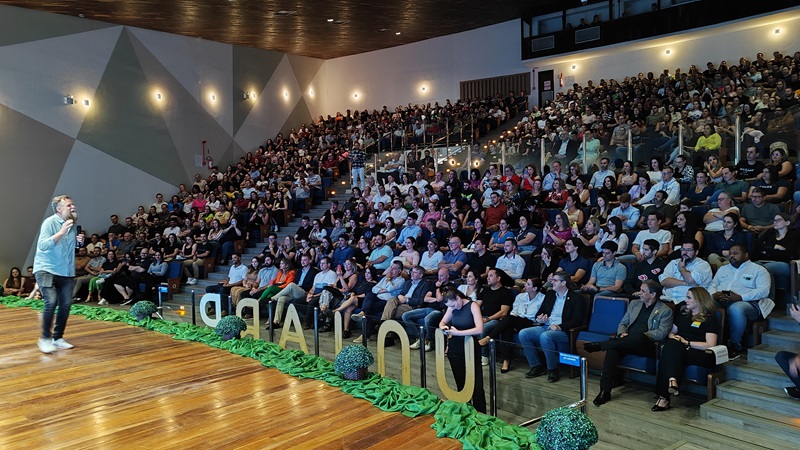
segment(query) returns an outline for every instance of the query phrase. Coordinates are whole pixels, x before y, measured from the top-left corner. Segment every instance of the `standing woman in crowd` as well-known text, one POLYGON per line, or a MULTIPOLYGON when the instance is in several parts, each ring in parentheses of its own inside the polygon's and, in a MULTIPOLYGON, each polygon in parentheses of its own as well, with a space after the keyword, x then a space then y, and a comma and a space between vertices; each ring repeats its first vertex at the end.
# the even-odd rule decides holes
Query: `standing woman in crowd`
POLYGON ((672 231, 672 246, 674 251, 667 258, 670 260, 679 259, 681 256, 681 249, 682 243, 694 240, 698 241, 698 250, 702 248, 703 244, 703 235, 701 230, 699 230, 693 215, 685 211, 681 211, 676 214, 674 225, 672 231))
POLYGON ((455 289, 445 288, 443 293, 442 302, 447 308, 442 319, 439 324, 439 328, 449 339, 447 355, 458 390, 463 389, 466 381, 466 370, 474 370, 474 389, 471 404, 479 412, 486 413, 485 394, 483 388, 483 372, 481 364, 480 347, 477 342, 477 338, 483 331, 483 320, 479 305, 455 289), (473 367, 466 369, 466 351, 472 352, 473 367), (464 347, 467 337, 472 337, 469 350, 464 347))
POLYGON ((713 300, 706 289, 701 287, 693 287, 687 292, 685 304, 682 308, 680 313, 676 314, 672 330, 663 344, 657 367, 655 392, 658 397, 656 404, 650 409, 655 412, 665 411, 670 408, 670 395, 678 395, 685 368, 691 365, 698 365, 711 369, 715 364, 715 358, 713 354, 709 354, 704 351, 717 345, 720 332, 719 325, 715 312, 716 308, 713 300))

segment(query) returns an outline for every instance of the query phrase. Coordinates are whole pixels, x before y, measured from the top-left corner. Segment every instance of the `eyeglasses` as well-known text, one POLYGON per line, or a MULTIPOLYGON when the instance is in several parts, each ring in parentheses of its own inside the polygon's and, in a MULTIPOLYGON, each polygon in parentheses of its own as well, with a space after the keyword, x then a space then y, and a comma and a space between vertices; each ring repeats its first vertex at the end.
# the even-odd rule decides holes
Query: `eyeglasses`
POLYGON ((681 248, 681 252, 693 252, 695 251, 694 248, 681 248))

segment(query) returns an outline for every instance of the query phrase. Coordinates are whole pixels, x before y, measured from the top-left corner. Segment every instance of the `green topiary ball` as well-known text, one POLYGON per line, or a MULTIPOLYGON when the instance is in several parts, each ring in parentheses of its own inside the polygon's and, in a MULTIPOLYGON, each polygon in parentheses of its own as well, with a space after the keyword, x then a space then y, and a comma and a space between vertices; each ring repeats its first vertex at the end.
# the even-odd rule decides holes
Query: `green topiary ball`
POLYGON ((536 430, 537 443, 545 450, 581 450, 588 449, 598 441, 598 434, 595 426, 588 416, 576 409, 564 407, 558 407, 546 413, 536 430))
POLYGON ((138 320, 142 320, 147 317, 149 317, 153 314, 157 312, 157 307, 153 302, 149 301, 139 301, 132 306, 129 312, 130 316, 138 320))

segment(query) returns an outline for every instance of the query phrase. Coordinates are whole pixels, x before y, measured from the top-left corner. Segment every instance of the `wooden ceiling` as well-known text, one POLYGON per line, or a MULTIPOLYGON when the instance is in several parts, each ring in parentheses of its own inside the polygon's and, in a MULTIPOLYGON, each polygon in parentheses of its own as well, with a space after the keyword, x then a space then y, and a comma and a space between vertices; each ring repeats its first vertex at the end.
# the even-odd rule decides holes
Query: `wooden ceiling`
POLYGON ((117 24, 149 29, 233 44, 278 51, 324 59, 328 59, 386 48, 473 29, 519 18, 535 4, 536 8, 550 8, 558 0, 324 0, 59 0, 0 0, 0 3, 43 11, 87 18, 117 24))

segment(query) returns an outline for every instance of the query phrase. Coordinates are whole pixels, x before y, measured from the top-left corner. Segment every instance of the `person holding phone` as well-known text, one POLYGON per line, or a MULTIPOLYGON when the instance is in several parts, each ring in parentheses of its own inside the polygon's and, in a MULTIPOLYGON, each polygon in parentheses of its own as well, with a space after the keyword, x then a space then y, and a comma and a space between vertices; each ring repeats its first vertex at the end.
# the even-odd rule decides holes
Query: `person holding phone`
POLYGON ((464 387, 466 378, 466 366, 465 351, 471 351, 473 355, 473 370, 475 374, 475 384, 471 404, 478 412, 486 413, 486 405, 483 384, 483 372, 481 364, 480 351, 477 341, 478 336, 483 332, 483 320, 480 307, 476 302, 469 299, 466 295, 451 287, 444 287, 442 291, 442 302, 447 308, 439 324, 439 328, 449 339, 447 355, 457 387, 460 391, 464 387), (472 335, 471 346, 470 350, 465 349, 465 338, 472 335))
POLYGON ((42 332, 38 342, 38 348, 44 353, 52 353, 59 349, 70 349, 74 346, 66 341, 63 337, 71 306, 75 272, 75 246, 83 244, 83 235, 78 234, 75 225, 77 218, 76 207, 68 195, 59 195, 52 199, 51 206, 54 214, 43 221, 38 237, 33 269, 35 278, 45 304, 42 311, 42 332), (51 330, 55 318, 55 327, 51 330))

